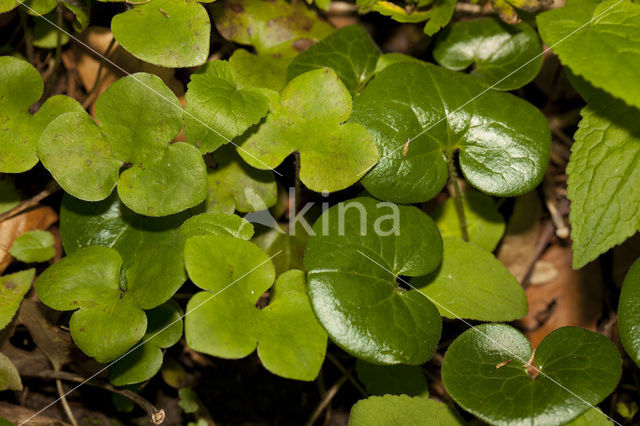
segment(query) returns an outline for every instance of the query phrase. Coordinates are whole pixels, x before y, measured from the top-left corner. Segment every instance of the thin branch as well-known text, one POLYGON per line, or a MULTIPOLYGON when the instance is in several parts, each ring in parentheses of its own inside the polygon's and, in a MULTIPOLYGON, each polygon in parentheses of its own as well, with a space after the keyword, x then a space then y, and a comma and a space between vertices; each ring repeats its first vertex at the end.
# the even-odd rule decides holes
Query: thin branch
MULTIPOLYGON (((90 105, 93 99, 93 96, 97 89, 99 85, 100 79, 105 63, 105 61, 99 61, 99 66, 95 80, 93 85, 89 92, 88 92, 84 102, 82 105, 85 109, 90 105)), ((103 56, 108 59, 115 44, 115 37, 112 38, 103 56)))
POLYGON ((45 189, 31 198, 27 200, 22 201, 19 205, 8 211, 4 213, 0 214, 0 222, 7 220, 38 204, 41 200, 58 191, 61 189, 55 182, 51 182, 45 189))
POLYGON ((348 379, 348 375, 345 374, 328 390, 324 398, 318 405, 308 420, 305 424, 309 426, 313 425, 314 423, 322 413, 337 393, 341 387, 348 379))
POLYGON ((369 394, 364 388, 353 376, 349 370, 345 368, 333 354, 326 352, 326 358, 336 366, 340 370, 342 374, 346 374, 351 384, 361 393, 364 398, 368 398, 369 394))
POLYGON ((61 379, 55 379, 56 386, 62 405, 67 416, 73 426, 79 426, 75 418, 66 398, 64 389, 63 388, 61 379))

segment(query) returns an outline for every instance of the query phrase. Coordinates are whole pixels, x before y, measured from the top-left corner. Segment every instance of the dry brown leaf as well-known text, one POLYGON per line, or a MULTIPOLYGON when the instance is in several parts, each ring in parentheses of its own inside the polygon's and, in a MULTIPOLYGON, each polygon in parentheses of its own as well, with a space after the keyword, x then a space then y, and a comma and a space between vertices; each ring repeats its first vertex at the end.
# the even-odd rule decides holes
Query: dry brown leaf
MULTIPOLYGON (((28 419, 36 413, 35 411, 16 405, 5 402, 0 402, 0 416, 15 424, 20 424, 28 419)), ((69 423, 42 415, 38 415, 29 421, 29 425, 45 425, 49 426, 54 425, 58 425, 63 426, 70 425, 69 423)))
POLYGON ((13 260, 13 258, 8 252, 15 239, 25 232, 35 230, 47 230, 50 226, 58 221, 58 216, 54 210, 46 206, 40 206, 2 222, 0 222, 0 274, 4 271, 13 260))
POLYGON ((546 335, 557 328, 565 326, 575 326, 595 330, 603 310, 603 286, 601 276, 597 266, 592 264, 578 271, 572 269, 571 265, 572 255, 570 247, 566 247, 559 245, 553 245, 548 249, 537 263, 544 265, 535 267, 530 280, 536 284, 527 287, 526 292, 529 304, 529 314, 519 322, 533 346, 535 348, 546 335))

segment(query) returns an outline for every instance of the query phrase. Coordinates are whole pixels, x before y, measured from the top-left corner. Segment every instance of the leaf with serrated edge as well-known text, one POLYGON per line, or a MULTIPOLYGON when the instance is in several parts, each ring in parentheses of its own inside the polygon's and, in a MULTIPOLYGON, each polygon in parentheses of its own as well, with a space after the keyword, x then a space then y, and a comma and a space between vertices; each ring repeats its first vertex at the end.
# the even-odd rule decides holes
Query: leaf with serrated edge
POLYGON ((402 425, 441 426, 461 426, 465 424, 458 414, 444 403, 419 397, 410 397, 406 395, 387 395, 383 396, 373 396, 357 402, 352 408, 349 420, 349 426, 369 426, 402 425))

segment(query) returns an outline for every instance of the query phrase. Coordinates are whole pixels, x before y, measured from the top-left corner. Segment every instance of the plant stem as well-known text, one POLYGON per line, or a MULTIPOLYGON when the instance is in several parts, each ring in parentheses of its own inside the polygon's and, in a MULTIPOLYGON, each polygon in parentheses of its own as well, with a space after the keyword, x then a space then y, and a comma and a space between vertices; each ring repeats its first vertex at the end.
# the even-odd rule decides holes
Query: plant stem
POLYGON ((348 375, 345 374, 329 389, 323 399, 318 405, 306 423, 307 426, 311 426, 318 418, 334 397, 341 387, 348 379, 348 375))
POLYGON ((27 14, 23 7, 19 7, 19 11, 20 23, 23 30, 25 43, 26 47, 26 55, 29 62, 33 63, 34 59, 33 36, 31 30, 28 26, 27 18, 27 14))
MULTIPOLYGON (((86 109, 91 103, 93 99, 93 96, 97 89, 99 85, 100 78, 104 67, 105 61, 100 60, 99 66, 94 83, 87 95, 84 102, 82 106, 86 109)), ((103 56, 108 59, 112 49, 115 44, 115 37, 113 37, 107 48, 103 56)))
POLYGON ((64 390, 62 385, 62 381, 59 379, 55 379, 56 386, 62 405, 67 416, 73 426, 79 426, 75 418, 66 398, 64 390))
POLYGON ((50 182, 45 189, 31 198, 27 200, 22 201, 19 205, 4 213, 0 214, 0 222, 2 222, 17 215, 22 212, 38 204, 41 200, 58 191, 61 189, 55 182, 50 182))
POLYGON ((331 362, 344 374, 348 375, 348 378, 352 385, 361 393, 364 398, 368 398, 369 394, 357 380, 353 376, 350 371, 345 368, 334 355, 329 352, 326 353, 326 358, 331 362))
POLYGON ((469 241, 469 238, 463 197, 458 181, 457 173, 453 158, 453 152, 446 151, 446 155, 449 173, 448 174, 450 186, 453 188, 453 193, 451 194, 454 199, 463 241, 469 241))

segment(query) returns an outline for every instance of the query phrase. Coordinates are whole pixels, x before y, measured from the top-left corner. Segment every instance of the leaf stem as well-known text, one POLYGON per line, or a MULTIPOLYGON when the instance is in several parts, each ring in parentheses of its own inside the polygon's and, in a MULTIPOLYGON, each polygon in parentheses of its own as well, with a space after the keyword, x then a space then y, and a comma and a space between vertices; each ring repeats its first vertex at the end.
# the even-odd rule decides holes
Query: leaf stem
POLYGON ((31 29, 28 26, 27 18, 27 14, 23 7, 19 7, 18 12, 19 10, 20 23, 23 29, 24 37, 26 48, 26 55, 29 62, 32 63, 34 62, 33 33, 32 35, 31 29))
POLYGON ((364 398, 368 398, 369 394, 363 387, 354 377, 349 370, 347 370, 333 354, 329 352, 326 353, 326 358, 336 366, 341 373, 349 375, 347 376, 352 385, 361 393, 364 398))
POLYGON ((73 426, 79 426, 75 418, 66 398, 64 389, 63 388, 61 379, 55 379, 56 386, 62 405, 67 416, 73 426))
POLYGON ((341 387, 348 379, 348 374, 344 374, 327 392, 325 396, 322 401, 318 404, 316 408, 308 420, 305 424, 308 426, 312 426, 337 393, 341 387))
POLYGON ((463 240, 468 242, 469 238, 463 197, 458 181, 457 171, 456 170, 453 157, 453 152, 449 151, 445 151, 449 172, 448 174, 450 186, 454 189, 451 194, 454 199, 460 227, 463 240))
MULTIPOLYGON (((87 94, 84 102, 82 106, 86 109, 90 105, 93 100, 93 96, 98 88, 101 76, 105 63, 105 61, 99 61, 99 66, 93 86, 91 88, 87 94)), ((108 59, 115 44, 115 37, 112 38, 103 56, 108 59)))

